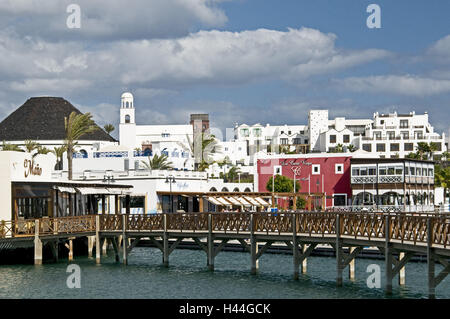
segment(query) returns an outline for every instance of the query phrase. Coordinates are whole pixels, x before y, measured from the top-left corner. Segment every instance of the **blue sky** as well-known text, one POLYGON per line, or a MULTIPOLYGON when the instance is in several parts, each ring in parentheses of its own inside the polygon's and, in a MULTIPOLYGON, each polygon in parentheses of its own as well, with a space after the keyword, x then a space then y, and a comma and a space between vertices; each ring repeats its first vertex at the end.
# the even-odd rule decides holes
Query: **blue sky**
POLYGON ((84 111, 91 111, 99 124, 112 123, 117 127, 119 101, 122 91, 134 92, 138 124, 159 124, 186 123, 191 112, 208 112, 213 124, 221 128, 232 127, 234 123, 307 124, 307 110, 314 108, 328 108, 331 116, 345 116, 349 118, 371 118, 374 112, 429 112, 432 123, 439 132, 449 133, 450 71, 450 2, 445 0, 427 1, 406 1, 318 0, 314 1, 232 0, 223 1, 183 0, 77 1, 81 9, 81 29, 67 29, 65 7, 74 1, 49 1, 39 5, 30 0, 0 1, 0 72, 3 76, 0 82, 0 117, 4 117, 32 96, 62 96, 84 111), (367 5, 375 3, 381 7, 381 29, 370 29, 366 27, 367 5))

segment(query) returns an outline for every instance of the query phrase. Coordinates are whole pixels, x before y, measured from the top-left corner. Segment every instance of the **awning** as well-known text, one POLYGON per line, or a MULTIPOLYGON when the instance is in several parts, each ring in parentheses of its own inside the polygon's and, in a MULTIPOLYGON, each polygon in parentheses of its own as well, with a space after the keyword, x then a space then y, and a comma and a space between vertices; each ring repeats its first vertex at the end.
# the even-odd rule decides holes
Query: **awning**
POLYGON ((258 202, 253 198, 248 196, 244 196, 244 199, 250 203, 254 206, 263 206, 262 204, 258 202))
POLYGON ((214 198, 222 204, 220 205, 226 206, 228 206, 233 205, 224 199, 225 198, 219 197, 214 198))
POLYGON ((260 203, 260 205, 264 206, 268 206, 266 207, 270 206, 270 204, 261 198, 260 197, 256 197, 254 198, 255 200, 256 201, 260 203))
POLYGON ((102 188, 84 187, 77 187, 76 190, 80 193, 84 195, 97 194, 110 194, 110 193, 107 188, 102 188))
POLYGON ((240 206, 243 204, 240 202, 235 198, 231 196, 227 197, 225 197, 226 200, 230 202, 234 205, 236 205, 240 206))
POLYGON ((76 190, 72 187, 55 186, 54 188, 61 192, 68 193, 76 193, 76 190))
MULTIPOLYGON (((126 188, 107 188, 107 190, 111 193, 109 194, 118 195, 128 195, 132 194, 132 191, 130 189, 126 188)), ((144 193, 142 194, 133 194, 133 196, 145 196, 146 194, 144 193)))
POLYGON ((215 197, 207 197, 206 199, 213 204, 219 206, 223 205, 222 203, 218 201, 215 197))
POLYGON ((235 199, 241 203, 241 205, 248 207, 254 206, 243 198, 241 197, 234 197, 235 199))

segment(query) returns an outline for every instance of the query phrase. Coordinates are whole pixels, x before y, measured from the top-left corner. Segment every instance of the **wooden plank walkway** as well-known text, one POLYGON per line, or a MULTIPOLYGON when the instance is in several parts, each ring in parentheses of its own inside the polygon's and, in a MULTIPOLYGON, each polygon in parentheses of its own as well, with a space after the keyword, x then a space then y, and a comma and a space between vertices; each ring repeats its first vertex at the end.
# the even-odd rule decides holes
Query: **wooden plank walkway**
POLYGON ((279 212, 277 213, 181 213, 146 215, 91 215, 75 217, 47 218, 17 222, 0 222, 0 248, 12 248, 27 245, 35 247, 35 263, 42 263, 42 246, 47 244, 54 248, 60 240, 69 240, 70 257, 72 250, 72 238, 88 236, 90 254, 95 241, 96 260, 99 264, 101 260, 101 249, 108 241, 114 247, 116 260, 126 263, 130 252, 142 238, 148 238, 161 250, 164 265, 169 266, 169 256, 183 239, 193 239, 206 254, 208 268, 214 270, 214 259, 229 240, 238 240, 251 256, 251 274, 257 274, 259 258, 273 243, 284 243, 293 252, 294 279, 299 278, 299 272, 306 273, 307 259, 318 244, 328 244, 334 248, 336 256, 336 279, 338 287, 342 285, 344 268, 348 267, 350 279, 355 277, 354 260, 365 246, 377 247, 385 257, 386 293, 392 293, 392 279, 398 275, 400 284, 405 284, 405 264, 417 253, 426 254, 428 269, 428 287, 430 299, 435 296, 435 288, 450 272, 450 215, 441 214, 318 212, 279 212), (436 277, 435 270, 435 263, 443 264, 444 268, 436 277))

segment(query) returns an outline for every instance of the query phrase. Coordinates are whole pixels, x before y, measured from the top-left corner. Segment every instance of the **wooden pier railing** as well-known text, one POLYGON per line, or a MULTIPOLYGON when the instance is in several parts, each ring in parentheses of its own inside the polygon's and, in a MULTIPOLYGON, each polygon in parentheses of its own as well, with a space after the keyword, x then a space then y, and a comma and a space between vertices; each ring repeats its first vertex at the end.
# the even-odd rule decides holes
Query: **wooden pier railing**
POLYGON ((299 266, 306 268, 306 259, 319 243, 330 245, 335 250, 337 265, 337 285, 342 286, 342 270, 349 265, 350 275, 354 277, 355 268, 351 261, 367 246, 377 247, 385 257, 386 292, 392 292, 392 278, 397 275, 404 281, 404 266, 414 254, 418 253, 427 255, 429 296, 434 297, 436 287, 450 272, 450 224, 450 214, 411 213, 337 212, 288 212, 266 213, 212 213, 179 213, 148 215, 91 215, 74 217, 44 218, 34 220, 0 221, 0 247, 12 247, 14 242, 22 245, 25 239, 35 250, 35 264, 41 264, 43 259, 42 248, 44 244, 49 244, 56 259, 59 240, 69 240, 69 259, 73 256, 72 241, 74 237, 88 236, 88 249, 92 253, 92 244, 95 240, 96 262, 100 263, 101 249, 106 241, 110 241, 114 248, 116 261, 120 260, 118 247, 122 245, 122 260, 126 264, 129 253, 142 238, 148 238, 162 252, 164 265, 168 266, 170 254, 184 238, 193 239, 196 244, 207 253, 208 268, 214 270, 214 258, 229 240, 236 240, 251 254, 251 273, 257 273, 259 257, 275 242, 284 243, 292 252, 294 260, 294 278, 298 278, 299 266), (434 265, 438 262, 445 267, 436 277, 434 265), (347 246, 348 253, 342 248, 347 246), (259 243, 264 243, 260 250, 259 243))
MULTIPOLYGON (((144 232, 160 231, 164 230, 175 232, 207 232, 209 228, 208 216, 211 216, 211 231, 218 233, 247 233, 252 232, 276 235, 291 233, 301 234, 318 237, 336 236, 336 218, 340 218, 339 235, 356 239, 362 238, 370 240, 382 240, 386 238, 386 222, 389 222, 389 238, 394 241, 414 243, 428 243, 427 237, 429 224, 431 225, 432 243, 446 248, 450 247, 450 215, 434 214, 380 213, 360 213, 282 212, 280 213, 183 213, 144 215, 126 215, 125 219, 120 215, 99 215, 99 230, 111 232, 117 231, 144 232), (293 222, 295 218, 295 229, 293 229, 293 222), (126 224, 124 229, 124 220, 126 224)), ((96 231, 96 215, 87 215, 86 216, 51 218, 39 218, 39 236, 61 234, 70 234, 96 231)), ((25 237, 36 235, 35 220, 21 221, 0 221, 0 238, 25 237)))

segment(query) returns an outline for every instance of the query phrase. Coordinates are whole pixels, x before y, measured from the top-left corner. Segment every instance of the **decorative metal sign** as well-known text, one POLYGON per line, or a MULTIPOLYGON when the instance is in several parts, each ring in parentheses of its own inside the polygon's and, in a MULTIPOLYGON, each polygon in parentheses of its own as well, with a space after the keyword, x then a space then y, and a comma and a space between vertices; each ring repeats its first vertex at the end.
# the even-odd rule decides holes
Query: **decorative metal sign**
POLYGON ((27 177, 30 175, 35 175, 40 176, 42 173, 42 168, 39 167, 39 163, 35 165, 34 160, 30 160, 26 159, 24 161, 24 166, 25 170, 24 172, 24 176, 27 177))

